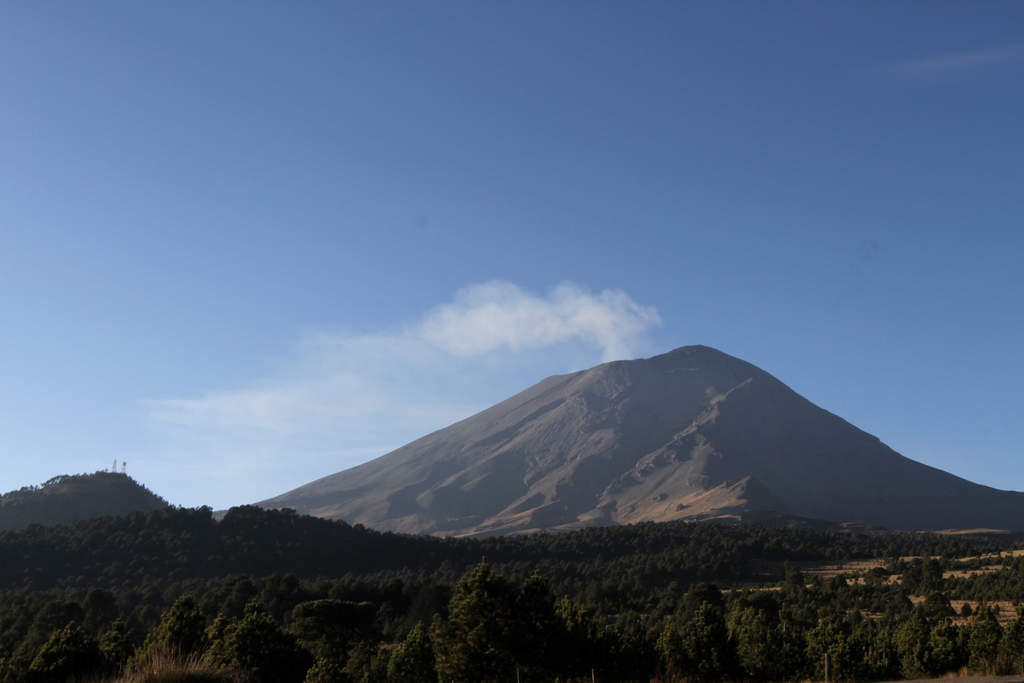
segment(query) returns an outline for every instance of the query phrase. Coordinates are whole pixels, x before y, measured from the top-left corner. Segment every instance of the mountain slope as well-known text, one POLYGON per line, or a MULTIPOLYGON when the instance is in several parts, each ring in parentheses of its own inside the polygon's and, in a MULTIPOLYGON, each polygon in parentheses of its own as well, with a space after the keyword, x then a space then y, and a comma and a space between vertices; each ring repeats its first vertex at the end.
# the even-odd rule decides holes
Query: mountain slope
POLYGON ((98 472, 87 475, 62 475, 51 479, 38 487, 26 487, 0 495, 0 530, 20 529, 31 524, 54 525, 95 517, 125 514, 138 511, 149 511, 167 507, 167 502, 124 474, 105 472, 98 472))
POLYGON ((608 363, 577 373, 552 377, 482 412, 360 466, 323 478, 260 504, 397 531, 459 535, 504 533, 654 520, 703 519, 766 511, 825 520, 852 521, 904 529, 936 529, 956 527, 1024 528, 1024 494, 983 487, 901 456, 877 439, 804 399, 762 369, 708 347, 692 345, 649 359, 608 363))

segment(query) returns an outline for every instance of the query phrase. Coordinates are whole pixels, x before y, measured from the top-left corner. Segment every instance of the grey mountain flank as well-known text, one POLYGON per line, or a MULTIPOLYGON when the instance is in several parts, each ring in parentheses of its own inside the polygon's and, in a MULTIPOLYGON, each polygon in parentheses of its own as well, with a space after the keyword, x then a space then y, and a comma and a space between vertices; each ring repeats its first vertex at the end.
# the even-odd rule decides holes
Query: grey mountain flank
POLYGON ((367 463, 315 481, 260 504, 399 532, 453 535, 488 535, 651 521, 722 519, 769 512, 813 519, 863 523, 897 529, 993 528, 1024 529, 1024 494, 987 488, 901 456, 876 438, 806 400, 771 375, 753 365, 706 346, 688 346, 648 359, 606 363, 582 372, 550 377, 501 403, 367 463))

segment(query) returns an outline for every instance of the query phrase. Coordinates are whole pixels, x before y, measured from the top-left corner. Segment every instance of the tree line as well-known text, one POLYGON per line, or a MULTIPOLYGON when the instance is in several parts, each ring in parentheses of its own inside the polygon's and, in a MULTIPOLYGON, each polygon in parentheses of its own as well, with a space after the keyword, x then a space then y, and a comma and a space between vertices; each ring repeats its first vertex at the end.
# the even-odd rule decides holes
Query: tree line
POLYGON ((914 607, 900 586, 849 586, 845 580, 811 581, 791 569, 779 590, 722 591, 712 584, 696 583, 655 613, 618 612, 610 614, 555 595, 542 576, 535 574, 520 580, 504 576, 483 560, 450 586, 420 586, 414 593, 394 584, 377 588, 400 592, 380 603, 381 595, 360 595, 358 585, 325 581, 303 584, 294 577, 234 578, 219 585, 194 585, 200 593, 181 593, 163 613, 155 613, 152 627, 141 631, 117 595, 107 589, 90 589, 81 601, 27 594, 5 598, 0 679, 6 683, 45 683, 152 670, 189 671, 206 677, 194 680, 315 683, 390 683, 410 681, 757 681, 822 679, 827 658, 833 680, 874 680, 936 676, 965 669, 980 673, 1024 673, 1024 623, 1020 615, 1004 628, 985 604, 965 624, 955 624, 948 598, 936 592, 914 607))
POLYGON ((958 557, 997 551, 1016 539, 947 537, 924 534, 844 533, 753 526, 676 523, 590 529, 569 533, 475 540, 403 536, 277 511, 238 507, 217 522, 208 509, 170 509, 0 534, 0 682, 65 681, 69 674, 114 678, 151 667, 192 668, 206 680, 386 682, 415 680, 502 681, 798 680, 823 676, 826 653, 834 680, 873 680, 939 674, 964 668, 992 672, 1020 670, 1020 621, 1001 626, 986 601, 1023 601, 1024 562, 1007 559, 999 572, 964 579, 942 578, 958 557), (799 563, 871 558, 886 560, 855 583, 800 574, 799 563), (971 595, 984 603, 966 619, 952 612, 949 599, 971 595), (778 583, 774 591, 755 587, 760 582, 778 583), (902 585, 886 581, 894 573, 902 574, 902 585), (928 596, 915 607, 910 595, 928 596), (907 554, 930 558, 906 562, 907 554))

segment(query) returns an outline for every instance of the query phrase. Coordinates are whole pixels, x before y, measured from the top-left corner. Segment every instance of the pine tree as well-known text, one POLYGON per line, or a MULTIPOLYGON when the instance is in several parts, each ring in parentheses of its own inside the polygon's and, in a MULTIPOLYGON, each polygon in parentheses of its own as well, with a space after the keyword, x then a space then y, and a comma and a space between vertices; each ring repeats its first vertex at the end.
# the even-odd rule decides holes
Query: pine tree
POLYGON ((449 618, 445 621, 435 620, 431 635, 434 643, 437 669, 442 681, 477 682, 508 680, 515 675, 517 664, 512 647, 515 641, 513 624, 516 592, 509 582, 494 572, 486 561, 482 561, 457 583, 449 607, 449 618))
POLYGON ((191 595, 186 594, 178 598, 171 608, 164 613, 158 625, 148 636, 141 651, 144 656, 156 652, 163 652, 174 655, 185 656, 202 652, 206 643, 205 638, 206 624, 205 619, 191 595))
POLYGON ((742 607, 732 612, 729 622, 730 635, 736 644, 738 665, 753 680, 784 680, 792 674, 788 656, 790 649, 779 623, 772 621, 766 613, 753 607, 742 607))
POLYGON ((927 668, 929 675, 938 676, 958 670, 967 664, 968 656, 965 648, 961 629, 953 625, 947 620, 933 627, 929 636, 927 659, 927 668))
POLYGON ((970 666, 974 669, 984 673, 993 673, 996 668, 1000 645, 1003 636, 1002 629, 995 615, 990 607, 983 605, 977 609, 975 623, 971 626, 968 641, 970 656, 970 666))
POLYGON ((1018 608, 1018 617, 1004 629, 1000 650, 1000 659, 1007 673, 1024 674, 1024 610, 1018 608))
POLYGON ((111 673, 116 673, 129 661, 135 649, 130 635, 123 621, 117 618, 101 636, 99 643, 99 647, 105 662, 105 669, 111 673))
POLYGON ((428 634, 421 622, 417 622, 406 638, 393 649, 387 667, 387 680, 391 683, 404 683, 408 681, 428 681, 437 679, 433 649, 428 634))
POLYGON ((221 616, 210 629, 213 639, 206 659, 220 668, 245 672, 247 679, 255 683, 285 683, 289 681, 301 682, 312 662, 307 654, 299 648, 293 635, 283 632, 267 614, 260 603, 254 601, 246 605, 242 619, 229 623, 221 616))
POLYGON ((721 609, 711 602, 702 602, 688 619, 685 612, 667 620, 656 646, 665 669, 670 677, 705 681, 724 680, 734 672, 736 657, 735 645, 729 635, 721 609))
POLYGON ((375 605, 365 602, 360 603, 331 599, 322 599, 300 603, 293 609, 291 630, 298 638, 300 643, 316 657, 325 661, 344 660, 352 644, 356 641, 369 638, 375 634, 373 624, 376 613, 375 605))
POLYGON ((81 678, 102 669, 103 658, 96 641, 88 637, 76 623, 72 622, 61 629, 54 632, 33 660, 29 668, 29 672, 34 682, 41 683, 63 683, 73 676, 81 678))
POLYGON ((929 669, 927 659, 931 631, 922 608, 916 608, 897 628, 895 632, 896 647, 900 660, 902 677, 909 679, 925 677, 929 669))

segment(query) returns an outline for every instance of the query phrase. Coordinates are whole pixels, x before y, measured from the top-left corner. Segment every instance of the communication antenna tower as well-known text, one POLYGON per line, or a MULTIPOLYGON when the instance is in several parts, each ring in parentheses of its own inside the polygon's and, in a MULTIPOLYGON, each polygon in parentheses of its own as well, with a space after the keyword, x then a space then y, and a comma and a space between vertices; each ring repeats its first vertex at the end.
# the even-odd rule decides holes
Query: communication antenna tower
POLYGON ((122 461, 121 468, 121 473, 124 474, 126 473, 126 462, 124 461, 122 461))
POLYGON ((113 462, 112 469, 110 470, 113 474, 117 472, 117 459, 115 458, 113 462))

